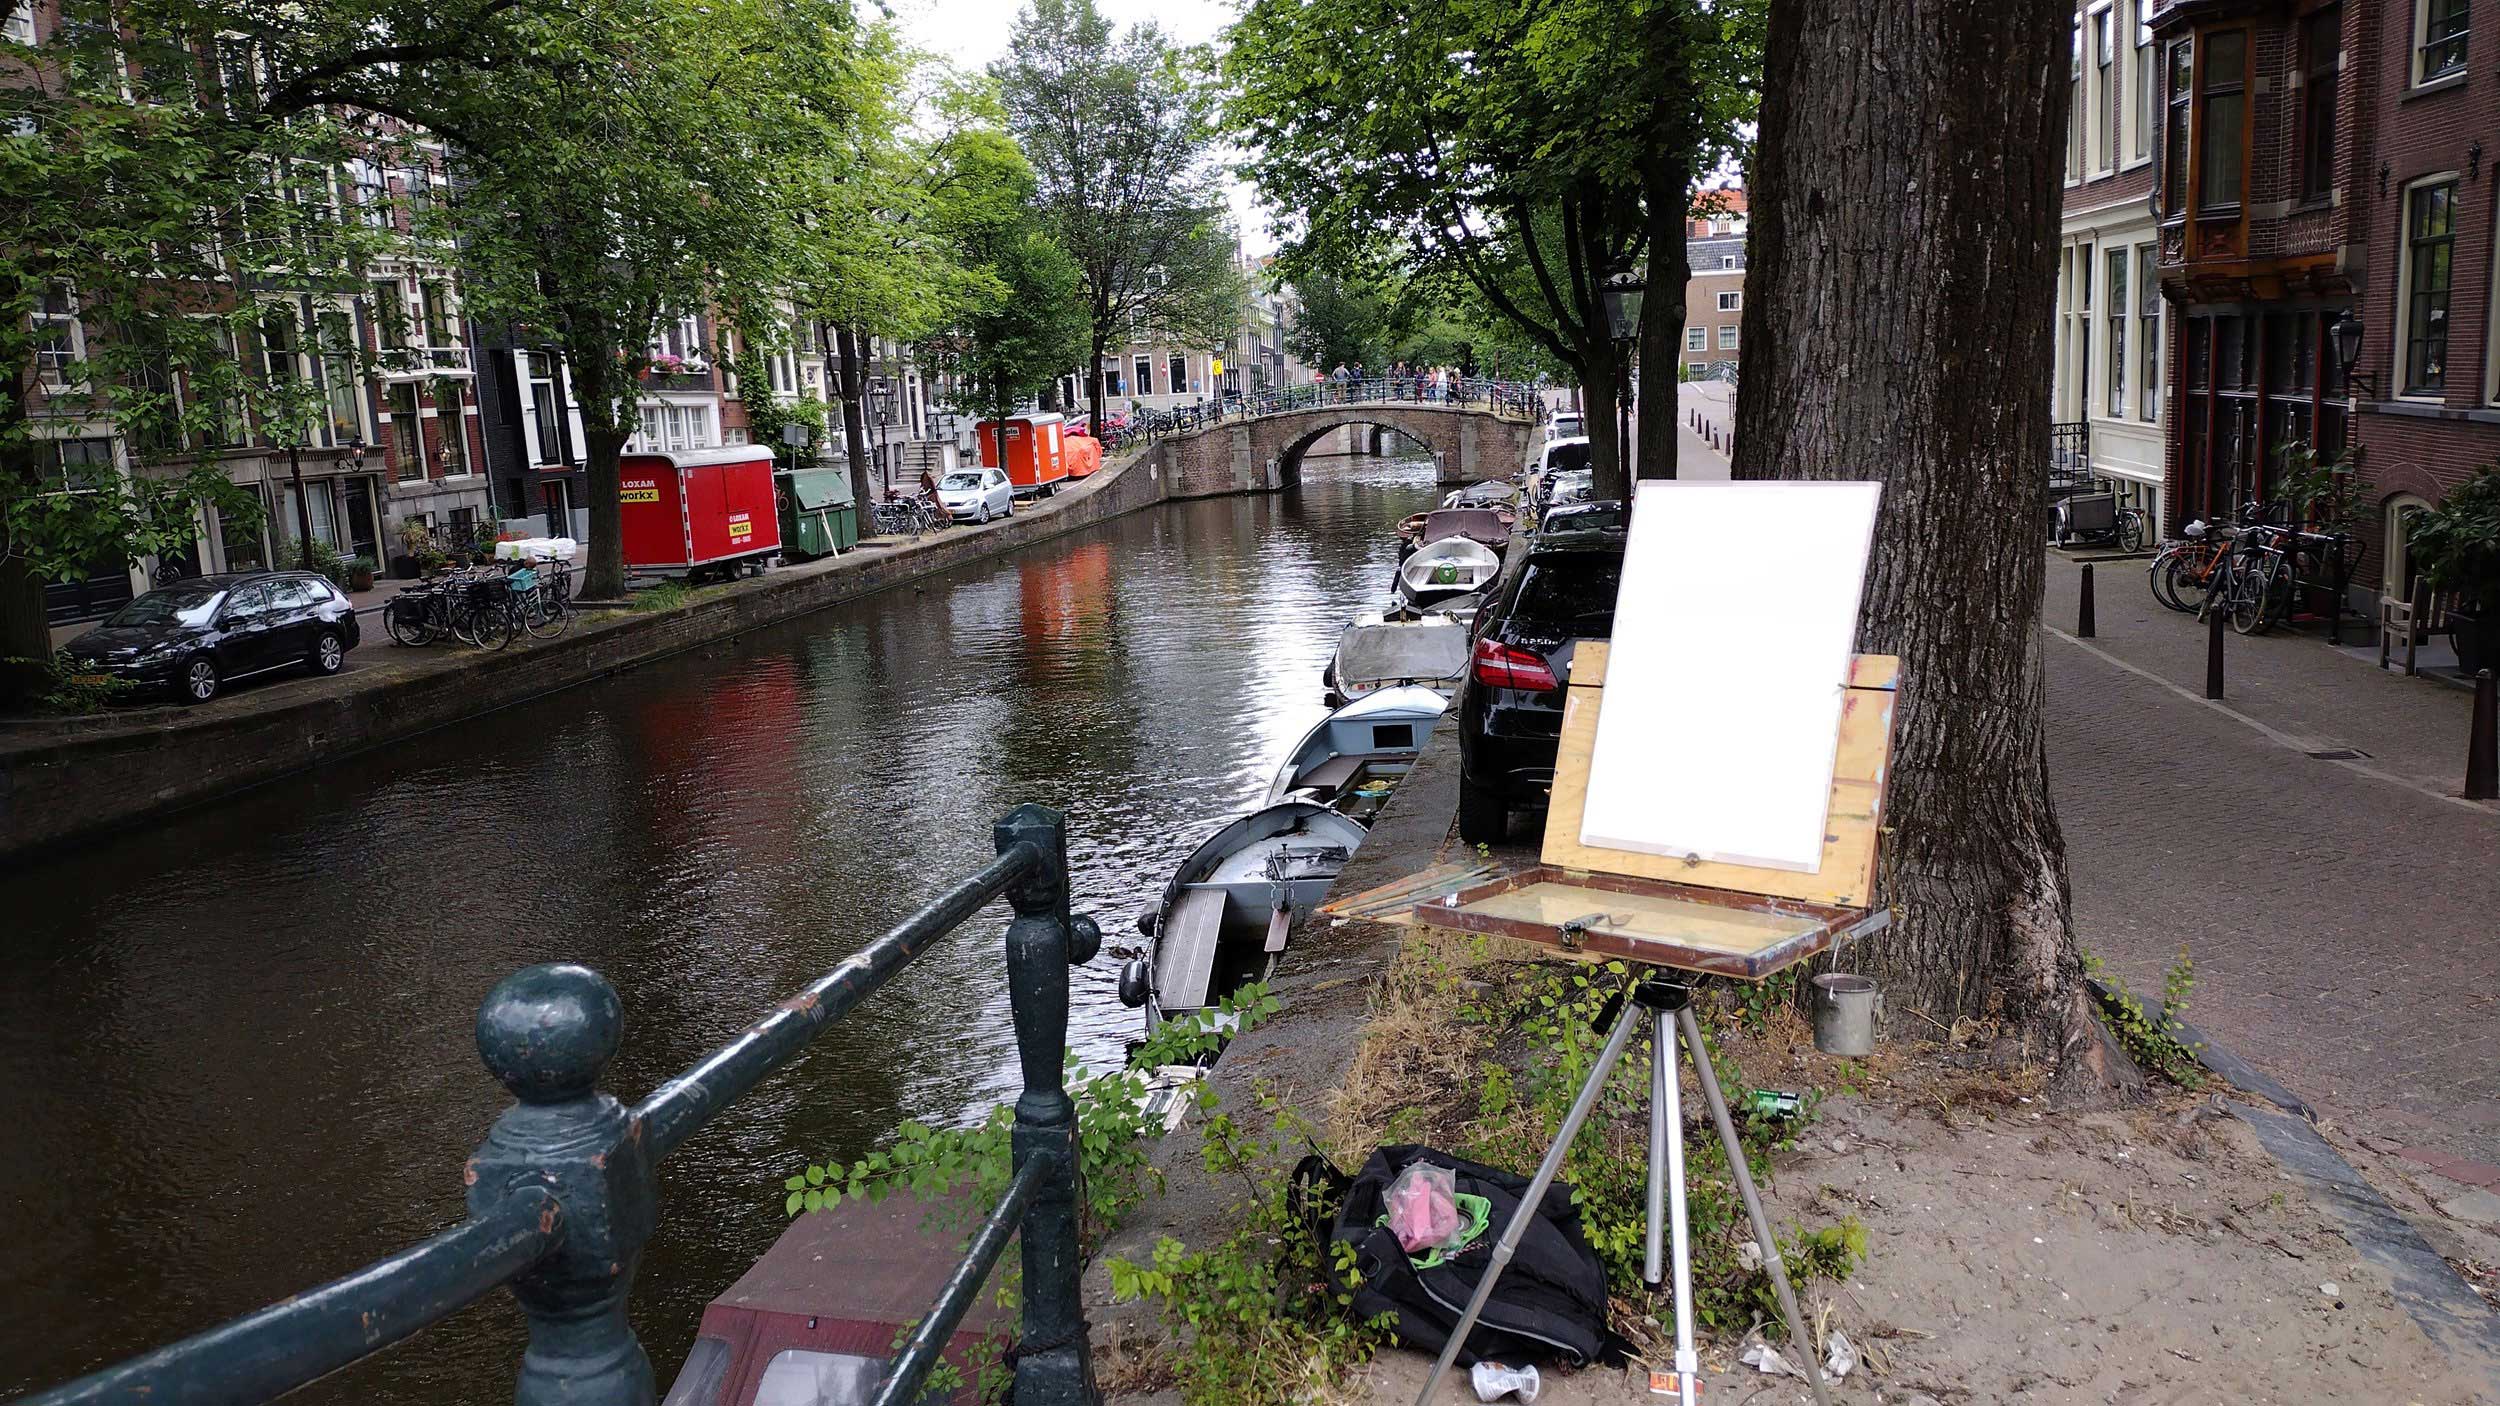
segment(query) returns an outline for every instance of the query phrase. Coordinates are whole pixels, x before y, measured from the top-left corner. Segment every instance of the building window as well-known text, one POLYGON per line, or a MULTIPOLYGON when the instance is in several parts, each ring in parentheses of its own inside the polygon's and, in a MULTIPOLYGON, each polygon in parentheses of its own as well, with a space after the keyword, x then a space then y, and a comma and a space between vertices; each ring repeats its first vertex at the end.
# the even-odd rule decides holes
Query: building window
POLYGON ((2072 28, 2070 58, 2069 102, 2070 114, 2066 160, 2066 179, 2071 183, 2080 181, 2083 173, 2083 140, 2086 129, 2086 121, 2084 109, 2085 93, 2082 82, 2084 39, 2081 16, 2077 16, 2072 28))
POLYGON ((2096 170, 2106 171, 2114 167, 2116 159, 2115 132, 2117 117, 2117 61, 2115 35, 2115 10, 2113 5, 2095 12, 2092 18, 2095 71, 2095 83, 2092 117, 2092 145, 2096 170))
POLYGON ((1705 378, 1707 371, 1707 363, 1696 361, 1686 363, 1686 380, 1699 380, 1705 378))
POLYGON ((396 280, 383 280, 372 283, 370 292, 378 345, 385 350, 403 349, 407 342, 407 306, 401 286, 396 280))
POLYGON ((417 384, 410 381, 401 381, 388 386, 385 403, 391 423, 389 427, 397 478, 401 482, 417 482, 427 478, 417 384))
POLYGON ((2106 269, 2103 296, 2107 415, 2113 418, 2124 418, 2128 407, 2126 391, 2127 371, 2126 331, 2131 310, 2127 296, 2131 254, 2124 246, 2105 250, 2106 269))
POLYGON ((1723 312, 1740 311, 1742 306, 1742 291, 1726 291, 1717 294, 1717 310, 1723 312))
POLYGON ((2148 243, 2137 247, 2137 337, 2139 366, 2139 418, 2148 422, 2157 420, 2159 412, 2159 390, 2163 351, 2160 328, 2162 303, 2156 271, 2157 245, 2148 243))
POLYGON ((1720 266, 1722 270, 1732 270, 1738 267, 1738 258, 1734 255, 1721 255, 1720 266))
POLYGON ((1152 359, 1148 356, 1133 356, 1132 365, 1135 393, 1141 395, 1153 395, 1152 359))
POLYGON ((2246 82, 2247 32, 2227 29, 2207 34, 2202 62, 2198 154, 2198 207, 2200 212, 2236 212, 2242 199, 2245 157, 2243 135, 2246 82))
POLYGON ((2402 353, 2400 383, 2406 395, 2436 395, 2443 391, 2454 238, 2455 180, 2448 177, 2410 188, 2406 198, 2400 342, 2402 353))
POLYGON ((2148 156, 2149 140, 2154 114, 2155 67, 2153 34, 2148 22, 2153 0, 2129 0, 2134 23, 2131 79, 2134 87, 2132 157, 2139 162, 2148 156))
POLYGON ((540 464, 560 464, 563 460, 562 426, 564 415, 559 385, 554 377, 552 359, 545 353, 528 353, 527 357, 534 424, 535 461, 540 464))
POLYGON ((1174 394, 1182 393, 1188 386, 1189 380, 1186 356, 1171 356, 1167 365, 1167 390, 1174 394))
POLYGON ((33 0, 0 0, 0 6, 5 6, 5 12, 0 14, 0 38, 22 45, 32 45, 37 43, 33 0))
POLYGON ((30 317, 38 382, 49 391, 63 391, 77 383, 74 367, 83 359, 83 337, 72 292, 66 284, 45 284, 30 317))
POLYGON ((2302 66, 2304 87, 2301 99, 2299 187, 2302 199, 2323 199, 2333 187, 2337 92, 2340 63, 2340 6, 2331 5, 2302 20, 2302 66))
POLYGON ((2465 70, 2469 29, 2470 0, 2416 0, 2416 35, 2413 81, 2417 84, 2427 83, 2465 70))
POLYGON ((1719 350, 1726 351, 1738 349, 1740 328, 1736 325, 1720 325, 1717 332, 1717 345, 1719 350))
POLYGON ((1686 345, 1688 351, 1702 351, 1707 349, 1707 329, 1700 326, 1692 326, 1687 328, 1686 345))
POLYGON ((439 384, 436 399, 438 426, 446 477, 464 476, 473 472, 465 427, 466 419, 462 405, 462 393, 457 384, 439 384))
POLYGON ((426 281, 420 285, 421 318, 427 346, 431 348, 453 347, 459 344, 453 330, 453 322, 443 284, 426 281))
POLYGON ((2185 209, 2188 185, 2188 161, 2193 63, 2193 41, 2184 39, 2174 42, 2167 51, 2166 104, 2163 145, 2162 206, 2164 214, 2177 214, 2185 209))

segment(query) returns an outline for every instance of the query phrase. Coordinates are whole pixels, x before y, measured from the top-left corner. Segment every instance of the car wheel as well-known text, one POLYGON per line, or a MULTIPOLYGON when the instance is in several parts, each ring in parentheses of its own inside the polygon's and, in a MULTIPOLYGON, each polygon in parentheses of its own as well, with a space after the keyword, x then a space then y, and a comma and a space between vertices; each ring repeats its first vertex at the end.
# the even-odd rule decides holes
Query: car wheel
POLYGON ((208 702, 218 694, 221 680, 213 660, 204 655, 193 658, 185 666, 181 679, 182 697, 185 702, 195 704, 208 702))
POLYGON ((308 656, 308 663, 315 673, 325 675, 337 674, 343 666, 346 645, 337 631, 324 629, 317 637, 308 656))
POLYGON ((1458 824, 1461 841, 1468 844, 1500 844, 1507 838, 1508 805, 1500 795, 1462 778, 1459 791, 1458 824))
POLYGON ((1010 518, 1014 517, 1015 507, 1012 496, 1005 507, 1004 516, 1010 518))

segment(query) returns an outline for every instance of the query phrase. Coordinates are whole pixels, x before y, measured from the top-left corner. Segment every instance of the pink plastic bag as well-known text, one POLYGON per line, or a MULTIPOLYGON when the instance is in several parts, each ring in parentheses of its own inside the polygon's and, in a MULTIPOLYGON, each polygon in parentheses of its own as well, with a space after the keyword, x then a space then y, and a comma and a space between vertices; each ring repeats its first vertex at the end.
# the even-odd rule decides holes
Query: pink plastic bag
POLYGON ((1407 1167, 1392 1184, 1385 1199, 1388 1225, 1408 1254, 1415 1255, 1453 1244, 1462 1232, 1463 1222, 1455 1198, 1455 1174, 1451 1169, 1418 1162, 1407 1167))

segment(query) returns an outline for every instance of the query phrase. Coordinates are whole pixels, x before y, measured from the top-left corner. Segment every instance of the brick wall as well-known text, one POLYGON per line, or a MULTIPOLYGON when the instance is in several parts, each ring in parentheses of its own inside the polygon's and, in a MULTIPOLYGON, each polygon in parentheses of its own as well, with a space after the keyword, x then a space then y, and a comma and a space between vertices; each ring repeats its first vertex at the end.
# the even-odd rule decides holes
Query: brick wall
POLYGON ((2477 4, 2466 72, 2442 85, 2411 85, 2410 7, 2347 2, 2346 44, 2368 57, 2365 67, 2348 58, 2346 71, 2359 111, 2345 167, 2353 173, 2351 222, 2365 272, 2358 309, 2366 328, 2359 371, 2376 379, 2383 399, 2363 406, 2356 433, 2366 451, 2364 496, 2370 547, 2365 580, 2382 582, 2383 506, 2399 493, 2433 503, 2477 467, 2500 457, 2500 413, 2485 395, 2493 351, 2489 334, 2493 274, 2495 189, 2500 187, 2500 89, 2490 81, 2495 48, 2500 48, 2500 4, 2477 4), (2417 180, 2445 172, 2457 173, 2444 389, 2432 397, 2403 397, 2397 337, 2404 265, 2406 192, 2417 180))

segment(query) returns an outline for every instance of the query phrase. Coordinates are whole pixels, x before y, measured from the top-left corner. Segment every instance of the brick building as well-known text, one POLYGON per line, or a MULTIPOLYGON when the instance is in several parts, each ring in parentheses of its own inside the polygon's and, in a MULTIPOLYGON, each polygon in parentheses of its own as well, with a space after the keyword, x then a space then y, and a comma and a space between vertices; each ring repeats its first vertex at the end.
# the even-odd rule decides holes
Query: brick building
POLYGON ((2165 523, 2231 516, 2241 504, 2278 498, 2287 452, 2304 445, 2331 457, 2351 442, 2351 412, 2331 331, 2367 277, 2363 241, 2377 208, 2357 178, 2368 133, 2353 111, 2373 46, 2353 40, 2410 0, 2327 3, 2167 0, 2151 19, 2160 66, 2159 170, 2152 194, 2160 231, 2159 269, 2172 320, 2168 383, 2172 388, 2165 523))
POLYGON ((2500 43, 2500 5, 2487 0, 2088 0, 2078 6, 2070 80, 2075 108, 2058 298, 2057 419, 2086 427, 2092 470, 2154 507, 2168 532, 2192 518, 2230 517, 2243 502, 2278 503, 2288 449, 2365 452, 2352 529, 2364 541, 2357 589, 2406 588, 2405 517, 2500 454, 2500 359, 2485 336, 2494 311, 2494 192, 2485 177, 2485 133, 2500 133, 2500 92, 2473 83, 2477 9, 2488 48, 2500 43), (2358 344, 2348 384, 2338 325, 2358 344))
POLYGON ((2495 154, 2500 152, 2500 94, 2490 79, 2500 55, 2500 5, 2490 0, 2386 0, 2365 4, 2346 0, 2341 39, 2346 53, 2343 116, 2353 138, 2336 157, 2357 253, 2355 314, 2363 327, 2354 379, 2360 396, 2355 430, 2365 455, 2369 579, 2403 593, 2412 582, 2404 544, 2405 519, 2500 455, 2500 351, 2489 336, 2494 311, 2495 154))

